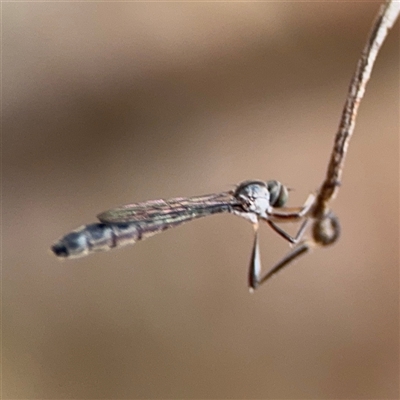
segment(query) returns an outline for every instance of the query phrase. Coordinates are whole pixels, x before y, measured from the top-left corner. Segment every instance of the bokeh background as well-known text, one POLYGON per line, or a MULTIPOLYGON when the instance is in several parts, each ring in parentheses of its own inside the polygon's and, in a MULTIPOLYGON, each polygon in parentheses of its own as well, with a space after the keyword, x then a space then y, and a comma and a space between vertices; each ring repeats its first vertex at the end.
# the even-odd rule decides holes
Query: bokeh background
MULTIPOLYGON (((45 3, 13 3, 3 3, 3 136, 2 271, 3 329, 3 398, 311 398, 399 398, 399 25, 389 36, 379 56, 360 111, 339 194, 333 208, 340 217, 343 231, 339 243, 304 257, 253 294, 249 294, 246 281, 253 227, 244 220, 225 214, 190 223, 130 247, 62 263, 48 251, 53 241, 77 226, 94 221, 97 213, 124 203, 225 191, 244 179, 278 179, 293 189, 290 205, 300 205, 322 182, 351 75, 380 3, 45 3)), ((288 251, 288 245, 266 227, 261 231, 261 251, 265 270, 288 251)))

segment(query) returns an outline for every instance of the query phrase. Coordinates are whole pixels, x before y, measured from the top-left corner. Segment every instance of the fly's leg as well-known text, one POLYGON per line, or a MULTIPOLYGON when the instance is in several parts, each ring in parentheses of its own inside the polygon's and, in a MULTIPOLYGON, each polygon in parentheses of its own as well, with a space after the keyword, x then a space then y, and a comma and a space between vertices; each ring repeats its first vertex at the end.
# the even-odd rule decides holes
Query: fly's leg
MULTIPOLYGON (((304 243, 295 248, 283 259, 265 275, 261 278, 261 259, 260 255, 258 233, 259 226, 258 221, 253 224, 255 232, 253 245, 248 276, 248 284, 251 291, 255 290, 255 289, 272 275, 278 271, 300 255, 308 251, 308 247, 304 247, 304 243)), ((272 216, 274 219, 286 222, 293 220, 295 221, 304 217, 310 211, 315 199, 315 197, 312 193, 307 199, 304 205, 295 212, 283 213, 269 213, 268 216, 272 216)), ((293 244, 299 243, 303 236, 306 229, 310 223, 310 219, 306 218, 302 223, 294 238, 268 218, 261 218, 270 225, 273 230, 286 240, 293 244)))
POLYGON ((265 220, 270 226, 273 230, 286 240, 290 242, 292 244, 297 244, 302 238, 306 229, 309 225, 310 219, 307 218, 307 219, 303 221, 298 231, 294 237, 293 237, 273 222, 269 220, 265 220))
POLYGON ((255 232, 253 245, 248 275, 248 284, 251 292, 258 286, 258 280, 261 273, 261 260, 259 247, 258 234, 258 227, 259 229, 258 223, 253 225, 255 232))
MULTIPOLYGON (((279 262, 269 271, 263 276, 261 276, 261 260, 259 248, 258 231, 258 224, 254 224, 255 233, 248 276, 248 283, 251 292, 277 272, 292 261, 309 250, 311 246, 311 242, 302 242, 293 249, 279 262)), ((267 221, 274 230, 280 235, 291 243, 295 244, 300 241, 311 219, 306 219, 301 225, 298 232, 294 238, 272 222, 271 221, 267 221)))
POLYGON ((295 222, 304 217, 310 212, 311 208, 314 203, 315 199, 315 195, 310 194, 302 207, 297 209, 297 211, 285 212, 271 211, 267 213, 268 218, 261 218, 268 223, 273 230, 286 240, 292 244, 297 244, 302 238, 306 229, 309 225, 310 219, 306 218, 302 223, 298 231, 294 237, 289 234, 283 229, 276 225, 274 221, 279 222, 295 222))
POLYGON ((267 218, 268 220, 276 222, 294 222, 307 216, 311 210, 316 198, 314 194, 310 194, 306 200, 306 201, 302 207, 292 209, 288 208, 286 210, 283 207, 281 212, 275 209, 266 212, 267 218))
POLYGON ((313 242, 306 241, 301 243, 293 249, 281 260, 277 264, 261 277, 259 277, 254 283, 253 281, 253 286, 250 286, 250 291, 254 291, 258 287, 286 266, 299 257, 304 254, 311 250, 313 242))
MULTIPOLYGON (((302 242, 291 251, 269 271, 263 276, 261 274, 261 260, 259 247, 258 230, 258 224, 253 224, 255 232, 253 245, 248 276, 248 284, 251 292, 255 290, 260 285, 276 273, 295 259, 310 250, 311 246, 311 242, 302 242)), ((302 224, 296 237, 303 235, 305 229, 309 221, 307 218, 302 224)), ((288 235, 286 232, 282 231, 284 235, 288 235)), ((287 237, 282 235, 283 237, 287 237)))
MULTIPOLYGON (((312 239, 298 243, 288 254, 266 273, 261 277, 261 265, 258 244, 257 229, 254 242, 250 268, 249 275, 249 285, 250 291, 254 291, 258 287, 290 263, 302 255, 310 251, 313 247, 318 246, 324 247, 335 243, 339 237, 340 233, 340 225, 338 217, 332 212, 330 211, 315 220, 312 227, 312 239)), ((306 219, 303 223, 296 237, 301 233, 303 227, 303 233, 310 219, 306 219)))

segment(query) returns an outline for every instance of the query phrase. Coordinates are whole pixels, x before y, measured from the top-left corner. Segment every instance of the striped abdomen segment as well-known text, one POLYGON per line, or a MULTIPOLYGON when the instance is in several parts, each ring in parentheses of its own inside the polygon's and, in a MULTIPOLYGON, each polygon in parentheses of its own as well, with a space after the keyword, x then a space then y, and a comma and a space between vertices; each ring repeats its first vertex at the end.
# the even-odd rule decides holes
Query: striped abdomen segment
POLYGON ((232 211, 231 207, 227 205, 220 206, 209 209, 195 209, 189 210, 184 213, 172 213, 156 217, 152 220, 146 220, 122 223, 109 223, 103 222, 86 225, 79 228, 66 235, 57 241, 51 248, 55 255, 62 258, 75 258, 82 257, 94 252, 109 250, 116 247, 121 247, 145 239, 165 230, 180 225, 185 222, 212 214, 232 211))
MULTIPOLYGON (((85 256, 93 252, 110 250, 115 247, 121 247, 128 244, 132 244, 141 239, 142 233, 140 228, 134 224, 116 224, 95 223, 83 226, 71 232, 63 237, 51 247, 56 256, 64 258, 76 258, 85 256)), ((153 231, 153 234, 158 233, 153 231)))

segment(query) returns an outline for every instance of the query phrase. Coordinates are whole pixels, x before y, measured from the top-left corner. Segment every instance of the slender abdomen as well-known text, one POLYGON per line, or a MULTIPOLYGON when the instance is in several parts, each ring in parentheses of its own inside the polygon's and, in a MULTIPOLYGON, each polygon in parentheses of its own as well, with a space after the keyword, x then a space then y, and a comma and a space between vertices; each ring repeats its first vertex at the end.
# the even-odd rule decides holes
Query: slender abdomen
POLYGON ((76 258, 85 256, 94 252, 109 250, 116 247, 121 247, 145 239, 165 230, 178 226, 186 222, 213 214, 225 212, 231 212, 231 206, 228 204, 218 204, 216 207, 187 209, 183 212, 173 212, 167 213, 157 216, 150 220, 146 220, 127 222, 105 222, 95 223, 83 226, 60 238, 51 248, 54 254, 61 258, 76 258))
POLYGON ((123 223, 117 224, 93 223, 79 228, 66 235, 57 241, 51 248, 55 255, 61 258, 76 258, 85 256, 93 252, 110 250, 115 247, 121 247, 128 244, 132 244, 141 239, 142 230, 135 224, 123 223))

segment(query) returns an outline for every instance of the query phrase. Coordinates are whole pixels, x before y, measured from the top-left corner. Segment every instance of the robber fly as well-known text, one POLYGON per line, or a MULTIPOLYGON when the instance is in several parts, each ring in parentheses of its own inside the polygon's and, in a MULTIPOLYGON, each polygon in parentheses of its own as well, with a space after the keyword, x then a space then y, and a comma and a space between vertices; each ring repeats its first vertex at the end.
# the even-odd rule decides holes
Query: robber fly
POLYGON ((98 215, 99 222, 82 226, 59 239, 51 248, 54 254, 61 258, 75 258, 82 257, 94 252, 104 251, 134 243, 152 236, 158 233, 192 220, 218 213, 230 213, 245 218, 253 224, 255 231, 255 237, 250 268, 250 287, 257 286, 261 269, 259 257, 257 233, 259 221, 265 221, 281 236, 291 243, 296 243, 304 230, 302 227, 294 238, 278 226, 276 222, 298 221, 308 212, 313 202, 313 198, 309 198, 303 207, 291 208, 284 207, 288 199, 288 189, 278 181, 272 180, 266 182, 255 180, 240 183, 235 190, 220 193, 184 198, 176 198, 167 200, 161 199, 126 205, 109 210, 98 215))

